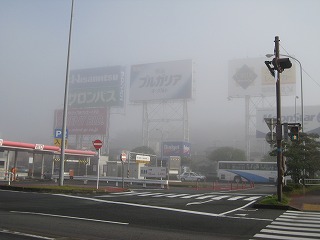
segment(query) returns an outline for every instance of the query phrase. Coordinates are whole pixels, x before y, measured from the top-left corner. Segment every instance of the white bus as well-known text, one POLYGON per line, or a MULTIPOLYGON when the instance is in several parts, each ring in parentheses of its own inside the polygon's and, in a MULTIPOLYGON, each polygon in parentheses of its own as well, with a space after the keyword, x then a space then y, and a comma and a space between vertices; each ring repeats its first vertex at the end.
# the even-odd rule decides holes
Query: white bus
POLYGON ((0 160, 0 178, 1 180, 5 179, 5 178, 6 174, 5 176, 6 170, 6 161, 1 159, 0 160))
POLYGON ((275 183, 277 180, 277 162, 258 162, 236 161, 218 161, 217 171, 219 180, 228 181, 232 181, 237 182, 246 181, 258 183, 275 183))

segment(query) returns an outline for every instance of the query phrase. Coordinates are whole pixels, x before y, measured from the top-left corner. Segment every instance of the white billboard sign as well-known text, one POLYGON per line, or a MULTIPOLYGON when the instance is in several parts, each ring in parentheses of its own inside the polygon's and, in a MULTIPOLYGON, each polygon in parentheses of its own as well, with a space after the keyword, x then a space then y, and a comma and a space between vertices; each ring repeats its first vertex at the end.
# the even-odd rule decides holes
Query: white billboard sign
MULTIPOLYGON (((311 132, 320 134, 320 106, 304 106, 304 132, 309 133, 311 132)), ((271 108, 264 108, 262 109, 257 109, 256 118, 256 138, 265 138, 266 134, 270 131, 264 119, 267 118, 276 118, 276 108, 269 109, 271 108)), ((282 107, 281 109, 282 123, 301 123, 301 113, 297 112, 295 116, 295 107, 282 107)))
POLYGON ((136 162, 142 162, 146 163, 150 162, 150 156, 142 155, 136 155, 136 162))
MULTIPOLYGON (((275 83, 276 83, 274 77, 270 73, 267 67, 264 62, 271 59, 261 58, 250 58, 246 59, 241 59, 233 60, 229 61, 229 68, 228 85, 229 97, 261 96, 275 96, 276 92, 275 83)), ((282 73, 280 77, 281 85, 281 95, 286 96, 295 95, 296 87, 296 70, 294 62, 292 62, 293 64, 291 68, 286 70, 282 73)))
POLYGON ((164 167, 141 167, 140 170, 140 176, 144 177, 155 178, 165 178, 166 176, 166 168, 164 167))
POLYGON ((130 85, 130 101, 136 102, 145 101, 175 99, 188 99, 192 98, 192 81, 193 75, 192 64, 192 60, 181 60, 177 61, 135 65, 131 66, 130 85))

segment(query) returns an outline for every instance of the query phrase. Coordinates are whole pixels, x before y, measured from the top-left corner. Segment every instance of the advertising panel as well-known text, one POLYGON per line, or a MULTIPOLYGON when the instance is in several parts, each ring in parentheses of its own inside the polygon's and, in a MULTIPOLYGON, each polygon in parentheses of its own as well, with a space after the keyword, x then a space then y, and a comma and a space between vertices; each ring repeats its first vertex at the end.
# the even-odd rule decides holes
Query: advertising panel
POLYGON ((192 60, 180 60, 178 61, 135 65, 131 66, 130 85, 130 101, 136 102, 143 101, 159 100, 178 99, 192 99, 192 81, 193 75, 192 64, 192 60))
MULTIPOLYGON (((316 133, 320 134, 320 106, 304 106, 304 133, 316 133)), ((257 109, 256 118, 256 138, 265 138, 266 134, 270 131, 266 123, 265 122, 264 118, 276 118, 276 109, 265 108, 261 109, 257 109)), ((295 112, 295 107, 282 107, 281 112, 282 120, 281 118, 282 123, 301 123, 301 114, 298 107, 295 112), (296 112, 296 116, 295 113, 296 112)), ((274 132, 276 131, 274 127, 274 132)))
MULTIPOLYGON (((100 135, 106 134, 106 131, 108 122, 107 118, 108 114, 107 112, 107 108, 81 108, 77 109, 68 109, 67 116, 67 122, 68 134, 73 135, 91 135, 102 134, 100 135)), ((55 110, 54 118, 54 128, 62 128, 63 110, 62 109, 58 110, 55 110)))
POLYGON ((175 156, 186 157, 190 157, 191 155, 190 151, 191 145, 189 142, 163 142, 162 147, 163 147, 162 152, 164 157, 175 156))
POLYGON ((141 167, 140 170, 140 176, 144 177, 153 178, 166 178, 167 176, 167 169, 164 167, 141 167))
POLYGON ((110 67, 106 67, 74 70, 70 71, 69 91, 68 106, 74 108, 97 107, 115 106, 120 107, 124 106, 125 73, 124 68, 120 66, 114 66, 110 67))
MULTIPOLYGON (((233 60, 229 61, 228 92, 229 97, 261 96, 275 96, 276 92, 275 85, 275 79, 270 73, 267 67, 264 62, 269 59, 265 58, 250 58, 246 59, 241 59, 233 60)), ((281 95, 286 96, 295 95, 296 85, 296 70, 295 65, 292 60, 292 66, 290 69, 286 69, 281 75, 281 95)))

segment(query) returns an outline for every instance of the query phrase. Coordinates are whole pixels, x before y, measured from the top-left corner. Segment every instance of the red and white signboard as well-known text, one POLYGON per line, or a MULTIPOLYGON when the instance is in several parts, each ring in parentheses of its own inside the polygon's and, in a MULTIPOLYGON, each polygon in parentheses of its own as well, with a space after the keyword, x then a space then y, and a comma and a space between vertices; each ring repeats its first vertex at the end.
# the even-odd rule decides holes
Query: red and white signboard
MULTIPOLYGON (((109 113, 106 107, 102 107, 98 108, 79 108, 75 109, 69 108, 67 114, 67 118, 68 134, 71 135, 97 135, 97 134, 101 135, 105 134, 109 126, 108 117, 109 113)), ((59 110, 55 110, 54 117, 54 125, 55 129, 62 129, 63 110, 61 109, 59 110)))
POLYGON ((127 156, 126 153, 121 153, 120 158, 121 161, 124 162, 127 160, 127 156))
POLYGON ((98 150, 102 147, 103 144, 101 140, 98 139, 93 141, 93 145, 97 151, 98 150))

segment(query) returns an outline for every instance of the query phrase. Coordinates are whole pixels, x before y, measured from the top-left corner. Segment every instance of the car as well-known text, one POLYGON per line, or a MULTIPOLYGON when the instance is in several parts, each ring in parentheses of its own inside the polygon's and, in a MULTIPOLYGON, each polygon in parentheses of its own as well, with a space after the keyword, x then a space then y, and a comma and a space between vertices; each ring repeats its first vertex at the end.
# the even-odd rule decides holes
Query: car
POLYGON ((178 179, 182 181, 205 181, 206 179, 206 177, 200 174, 193 172, 185 172, 183 173, 179 175, 178 174, 178 179))

